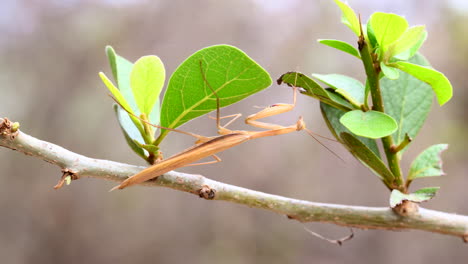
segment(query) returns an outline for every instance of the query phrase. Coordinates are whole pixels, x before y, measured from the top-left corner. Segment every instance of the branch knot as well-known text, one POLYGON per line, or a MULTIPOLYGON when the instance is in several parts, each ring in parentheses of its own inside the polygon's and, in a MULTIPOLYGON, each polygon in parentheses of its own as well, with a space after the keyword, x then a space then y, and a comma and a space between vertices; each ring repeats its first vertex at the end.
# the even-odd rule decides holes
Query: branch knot
POLYGON ((19 123, 17 122, 12 122, 7 118, 6 117, 2 119, 0 117, 0 136, 3 137, 8 138, 11 140, 12 140, 18 135, 19 131, 19 123))
POLYGON ((217 190, 213 189, 207 185, 203 185, 202 188, 198 192, 199 197, 202 198, 209 200, 215 199, 216 191, 217 190))

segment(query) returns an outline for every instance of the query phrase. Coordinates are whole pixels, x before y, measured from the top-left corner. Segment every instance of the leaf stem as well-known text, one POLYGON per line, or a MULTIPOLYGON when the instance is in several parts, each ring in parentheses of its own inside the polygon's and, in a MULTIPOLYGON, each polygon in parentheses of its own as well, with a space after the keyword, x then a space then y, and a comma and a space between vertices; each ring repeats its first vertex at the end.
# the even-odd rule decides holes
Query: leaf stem
POLYGON ((149 120, 146 114, 142 113, 140 116, 140 118, 147 122, 141 122, 144 128, 144 131, 145 135, 142 135, 144 138, 146 144, 152 144, 154 140, 154 131, 152 127, 148 124, 149 120))
MULTIPOLYGON (((153 127, 148 124, 149 120, 146 114, 142 113, 139 117, 146 122, 140 121, 143 126, 144 130, 142 134, 142 138, 143 137, 146 144, 153 145, 155 144, 153 144, 155 140, 154 135, 154 131, 153 127)), ((147 149, 145 150, 148 151, 148 156, 146 159, 147 162, 152 165, 160 158, 160 153, 159 151, 153 152, 147 149)))
POLYGON ((159 145, 162 141, 167 135, 170 131, 165 129, 160 128, 162 129, 160 129, 160 133, 159 136, 155 139, 157 140, 154 140, 152 144, 156 146, 160 146, 159 145))
POLYGON ((411 144, 412 138, 406 133, 404 138, 402 142, 397 146, 393 145, 391 148, 391 150, 395 153, 397 153, 404 149, 410 142, 411 144))
MULTIPOLYGON (((361 32, 358 42, 359 50, 364 66, 369 86, 374 110, 385 113, 383 101, 381 93, 379 77, 381 70, 377 59, 371 51, 369 44, 365 40, 364 36, 361 32)), ((391 135, 382 138, 383 147, 387 158, 388 165, 395 178, 393 179, 388 179, 388 181, 393 183, 392 188, 405 192, 406 190, 404 185, 398 155, 392 151, 393 139, 391 135)))

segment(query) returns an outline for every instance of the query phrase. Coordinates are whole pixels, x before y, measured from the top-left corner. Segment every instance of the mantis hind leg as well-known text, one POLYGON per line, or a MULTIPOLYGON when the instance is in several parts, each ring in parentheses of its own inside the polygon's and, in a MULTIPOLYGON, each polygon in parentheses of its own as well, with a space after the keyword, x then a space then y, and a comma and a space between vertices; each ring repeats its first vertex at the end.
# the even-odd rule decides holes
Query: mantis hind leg
POLYGON ((297 95, 296 94, 297 88, 293 86, 293 104, 280 103, 272 105, 256 113, 249 116, 245 119, 245 123, 255 127, 266 129, 270 129, 271 130, 284 128, 284 126, 258 121, 256 120, 288 112, 294 109, 296 102, 297 95))
POLYGON ((213 155, 210 156, 214 158, 214 160, 206 162, 195 163, 189 164, 182 166, 183 167, 197 166, 202 165, 212 164, 217 163, 223 161, 218 156, 213 154, 213 155))

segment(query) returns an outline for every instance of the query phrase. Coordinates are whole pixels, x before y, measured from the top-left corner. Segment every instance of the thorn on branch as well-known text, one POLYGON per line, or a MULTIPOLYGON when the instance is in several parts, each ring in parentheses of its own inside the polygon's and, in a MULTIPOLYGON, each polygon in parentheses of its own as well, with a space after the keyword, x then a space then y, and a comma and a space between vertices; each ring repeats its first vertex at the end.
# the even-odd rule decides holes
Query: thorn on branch
POLYGON ((77 172, 67 168, 63 169, 62 170, 62 175, 60 180, 59 181, 53 188, 57 190, 58 189, 60 189, 66 182, 68 186, 70 182, 70 181, 79 179, 77 172))
POLYGON ((203 185, 202 188, 198 192, 199 197, 202 198, 209 200, 215 199, 216 191, 217 190, 213 189, 207 185, 203 185))

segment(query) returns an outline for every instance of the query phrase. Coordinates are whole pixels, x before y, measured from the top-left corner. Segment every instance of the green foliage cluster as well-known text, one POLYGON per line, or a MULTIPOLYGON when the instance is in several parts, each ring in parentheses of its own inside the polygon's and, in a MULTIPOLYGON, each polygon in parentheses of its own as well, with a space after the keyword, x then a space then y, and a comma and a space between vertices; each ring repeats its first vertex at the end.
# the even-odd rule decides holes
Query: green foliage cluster
MULTIPOLYGON (((405 200, 417 202, 425 201, 433 197, 439 187, 428 187, 409 193, 408 189, 412 181, 419 178, 442 175, 440 153, 448 147, 444 144, 435 145, 427 149, 415 159, 406 177, 401 172, 400 161, 405 150, 416 136, 426 119, 435 94, 440 105, 447 103, 452 96, 452 86, 443 74, 430 67, 429 63, 418 51, 428 36, 424 26, 409 26, 407 20, 395 14, 375 12, 364 25, 350 6, 338 0, 334 0, 342 12, 342 22, 350 28, 357 37, 357 48, 343 41, 331 39, 322 39, 318 42, 346 53, 362 61, 367 78, 365 84, 349 76, 337 74, 314 74, 310 77, 298 72, 287 72, 278 79, 278 84, 285 83, 290 86, 302 88, 301 93, 319 100, 321 112, 331 132, 352 154, 372 171, 392 192, 390 205, 395 206, 405 200), (380 138, 385 153, 381 154, 376 140, 380 138)), ((217 45, 197 51, 183 62, 170 77, 161 105, 159 98, 165 82, 165 68, 158 56, 145 56, 132 63, 120 56, 110 47, 106 48, 116 86, 101 72, 101 78, 121 108, 115 105, 115 111, 127 143, 140 156, 152 164, 160 157, 159 146, 170 130, 176 128, 190 120, 216 110, 216 94, 220 98, 220 108, 235 103, 271 85, 271 78, 264 69, 239 49, 226 45, 217 45), (162 127, 156 137, 156 130, 148 122, 162 127), (214 88, 215 94, 207 87, 207 82, 214 88)))
POLYGON ((242 51, 229 45, 216 45, 197 51, 183 62, 179 66, 171 76, 160 107, 159 97, 165 82, 165 69, 161 60, 156 56, 143 56, 133 64, 117 54, 110 46, 106 50, 114 79, 117 83, 117 87, 101 72, 100 77, 118 103, 124 110, 115 105, 116 114, 125 137, 129 146, 141 157, 152 164, 160 157, 159 145, 171 130, 160 129, 159 136, 155 136, 156 131, 148 122, 165 128, 174 129, 195 118, 217 109, 216 96, 219 97, 220 107, 228 106, 268 87, 272 82, 270 75, 260 66, 242 51), (215 96, 204 80, 203 75, 217 94, 215 96))
POLYGON ((452 86, 444 75, 430 67, 429 63, 418 51, 428 36, 424 26, 409 26, 407 20, 395 14, 377 12, 371 15, 367 23, 363 24, 351 7, 339 0, 334 0, 342 12, 342 22, 352 30, 357 37, 358 48, 343 41, 331 39, 322 39, 318 42, 349 54, 362 61, 367 78, 364 84, 353 78, 337 74, 312 74, 312 78, 298 72, 287 72, 277 82, 303 88, 302 93, 319 100, 323 116, 333 134, 356 158, 373 171, 392 192, 390 205, 395 206, 405 200, 419 202, 431 199, 439 187, 427 187, 408 194, 408 190, 412 181, 418 178, 442 175, 440 153, 448 147, 443 143, 428 148, 415 159, 405 179, 400 167, 400 161, 404 151, 416 136, 427 118, 434 93, 440 105, 447 103, 452 96, 452 86), (381 139, 387 164, 382 160, 376 139, 381 139), (372 106, 367 102, 370 96, 372 100, 372 106), (316 80, 325 84, 325 89, 316 80))

